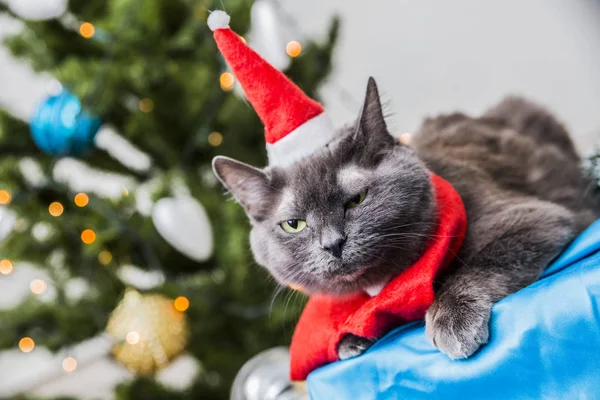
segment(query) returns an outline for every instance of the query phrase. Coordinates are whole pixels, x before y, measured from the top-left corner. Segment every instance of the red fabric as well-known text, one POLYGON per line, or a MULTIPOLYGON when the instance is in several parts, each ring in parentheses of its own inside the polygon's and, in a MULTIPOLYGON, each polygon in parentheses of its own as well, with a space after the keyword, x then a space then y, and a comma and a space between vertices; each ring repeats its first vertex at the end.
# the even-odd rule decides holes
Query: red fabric
POLYGON ((217 46, 240 83, 248 100, 252 105, 265 126, 265 136, 267 143, 273 144, 310 119, 324 112, 323 107, 317 102, 309 97, 286 76, 263 59, 240 39, 238 35, 230 29, 218 29, 213 32, 217 46))
POLYGON ((451 185, 440 177, 432 174, 431 178, 436 196, 438 219, 437 229, 430 244, 422 258, 388 283, 378 295, 370 297, 365 293, 359 293, 343 297, 316 295, 310 298, 300 318, 293 336, 290 349, 291 357, 291 380, 296 381, 305 380, 309 373, 319 367, 337 360, 337 346, 342 337, 349 333, 371 339, 377 339, 393 328, 406 322, 423 318, 428 308, 434 300, 433 281, 437 273, 451 262, 460 249, 466 232, 466 214, 461 198, 451 185))

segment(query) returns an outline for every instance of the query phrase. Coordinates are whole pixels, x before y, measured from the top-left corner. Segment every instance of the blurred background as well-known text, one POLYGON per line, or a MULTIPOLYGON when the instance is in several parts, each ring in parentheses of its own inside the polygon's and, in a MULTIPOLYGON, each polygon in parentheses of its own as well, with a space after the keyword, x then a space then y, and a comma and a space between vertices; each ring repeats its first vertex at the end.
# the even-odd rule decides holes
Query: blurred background
POLYGON ((248 224, 242 210, 225 196, 210 171, 210 159, 220 153, 260 166, 266 165, 262 126, 218 53, 205 22, 208 10, 225 8, 232 17, 231 27, 272 64, 284 71, 310 95, 322 101, 338 125, 356 119, 368 76, 375 76, 386 101, 390 128, 397 134, 415 132, 424 116, 458 110, 477 115, 507 94, 523 94, 551 108, 568 127, 582 155, 591 155, 600 139, 600 1, 516 0, 430 2, 405 0, 358 2, 338 0, 68 0, 0 0, 0 295, 0 398, 149 399, 225 399, 238 368, 257 352, 288 343, 304 299, 301 294, 278 286, 253 263, 247 242, 248 224))

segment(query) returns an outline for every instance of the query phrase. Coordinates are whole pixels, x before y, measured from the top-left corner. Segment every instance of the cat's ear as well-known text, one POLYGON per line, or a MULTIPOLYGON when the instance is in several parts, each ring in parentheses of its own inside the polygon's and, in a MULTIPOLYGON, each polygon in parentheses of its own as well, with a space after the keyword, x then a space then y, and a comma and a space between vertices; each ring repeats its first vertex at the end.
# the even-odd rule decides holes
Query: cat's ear
POLYGON ((354 139, 361 142, 363 147, 363 154, 367 155, 371 160, 379 160, 382 154, 384 154, 382 150, 388 149, 394 146, 394 139, 388 132, 383 113, 377 85, 374 79, 370 77, 368 83, 364 103, 360 117, 359 117, 357 130, 358 136, 354 139))
POLYGON ((389 136, 383 113, 379 92, 374 77, 369 77, 366 93, 361 115, 360 116, 359 122, 363 131, 367 134, 374 135, 384 134, 389 136))
POLYGON ((261 170, 236 160, 222 156, 218 156, 213 159, 212 165, 214 173, 221 182, 232 194, 245 210, 250 219, 259 222, 266 218, 270 208, 268 204, 273 204, 275 194, 275 190, 271 187, 268 176, 261 170))

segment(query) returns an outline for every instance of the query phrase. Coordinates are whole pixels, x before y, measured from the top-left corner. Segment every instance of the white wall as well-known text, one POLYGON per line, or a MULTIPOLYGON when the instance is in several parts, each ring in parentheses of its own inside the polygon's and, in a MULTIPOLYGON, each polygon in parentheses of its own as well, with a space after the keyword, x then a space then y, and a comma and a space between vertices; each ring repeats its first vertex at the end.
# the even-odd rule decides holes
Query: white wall
MULTIPOLYGON (((389 104, 388 111, 392 113, 392 126, 399 132, 415 130, 425 115, 459 110, 477 114, 509 93, 523 94, 548 106, 555 111, 571 130, 580 149, 588 150, 593 143, 600 142, 600 0, 455 0, 451 1, 415 0, 283 0, 284 7, 294 14, 308 35, 322 34, 330 14, 337 13, 343 17, 341 41, 337 50, 335 80, 345 87, 357 100, 361 100, 368 75, 375 76, 389 104)), ((345 121, 355 116, 339 100, 337 94, 325 91, 326 105, 338 121, 345 121)))

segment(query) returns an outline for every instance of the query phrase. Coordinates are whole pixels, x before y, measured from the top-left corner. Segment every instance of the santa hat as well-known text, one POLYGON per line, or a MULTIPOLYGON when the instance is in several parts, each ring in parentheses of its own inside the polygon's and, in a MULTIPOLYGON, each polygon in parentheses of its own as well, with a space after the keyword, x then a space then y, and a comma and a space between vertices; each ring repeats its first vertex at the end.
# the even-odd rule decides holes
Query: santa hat
POLYGON ((222 10, 210 12, 208 19, 209 28, 214 32, 214 38, 220 51, 243 89, 248 100, 252 105, 265 126, 265 138, 270 165, 287 166, 323 148, 333 140, 335 131, 331 122, 322 105, 310 98, 286 76, 267 62, 245 44, 239 36, 229 28, 230 16, 222 10))

